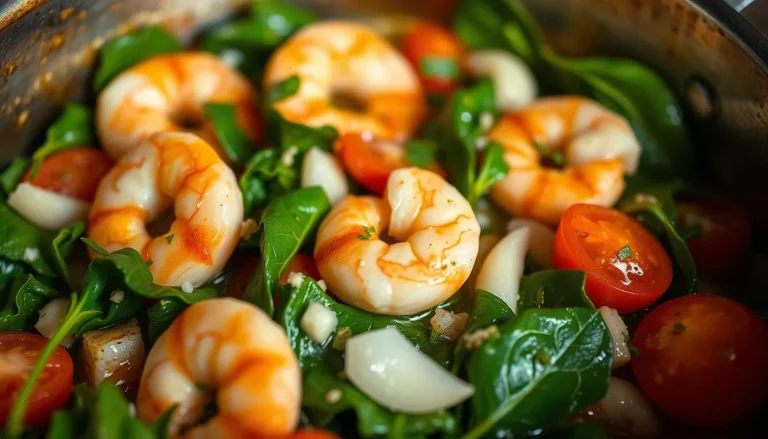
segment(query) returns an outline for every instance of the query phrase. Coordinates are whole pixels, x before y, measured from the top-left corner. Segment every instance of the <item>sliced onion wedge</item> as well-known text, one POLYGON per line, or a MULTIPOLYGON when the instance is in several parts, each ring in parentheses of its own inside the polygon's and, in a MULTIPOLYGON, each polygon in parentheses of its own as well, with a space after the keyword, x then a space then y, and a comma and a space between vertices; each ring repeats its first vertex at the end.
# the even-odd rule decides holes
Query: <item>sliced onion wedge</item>
POLYGON ((27 220, 44 229, 54 231, 62 229, 79 220, 87 219, 91 207, 89 203, 37 187, 24 181, 11 193, 8 199, 8 204, 27 220))
POLYGON ((332 204, 334 204, 344 198, 349 192, 347 180, 340 164, 334 156, 317 148, 312 148, 306 154, 303 161, 301 169, 301 187, 318 186, 322 187, 332 204))
POLYGON ((425 354, 415 348, 400 332, 393 328, 386 328, 353 336, 346 342, 345 374, 356 387, 375 401, 393 411, 411 414, 426 414, 451 407, 469 398, 474 392, 474 387, 454 376, 425 354))
POLYGON ((508 222, 507 229, 509 233, 520 228, 528 228, 530 235, 528 252, 539 269, 550 269, 554 268, 553 257, 553 252, 555 233, 553 229, 546 225, 537 221, 526 219, 514 219, 508 222))
POLYGON ((504 300, 513 312, 517 312, 517 305, 520 280, 524 272, 525 258, 528 247, 530 233, 528 227, 522 227, 508 234, 491 250, 484 262, 476 281, 476 288, 485 290, 504 300))

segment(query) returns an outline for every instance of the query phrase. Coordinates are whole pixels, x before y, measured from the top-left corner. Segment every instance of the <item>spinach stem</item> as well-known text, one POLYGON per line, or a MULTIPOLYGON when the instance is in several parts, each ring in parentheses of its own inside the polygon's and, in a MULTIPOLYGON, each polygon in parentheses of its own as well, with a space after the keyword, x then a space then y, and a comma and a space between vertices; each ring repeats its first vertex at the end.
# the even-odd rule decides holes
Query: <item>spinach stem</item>
POLYGON ((10 439, 16 438, 21 435, 23 427, 23 419, 31 396, 37 380, 42 372, 48 360, 63 339, 70 333, 79 319, 77 317, 80 313, 83 302, 77 302, 77 293, 72 293, 70 306, 60 326, 51 338, 41 353, 25 382, 24 386, 17 396, 7 422, 5 429, 6 437, 10 439))

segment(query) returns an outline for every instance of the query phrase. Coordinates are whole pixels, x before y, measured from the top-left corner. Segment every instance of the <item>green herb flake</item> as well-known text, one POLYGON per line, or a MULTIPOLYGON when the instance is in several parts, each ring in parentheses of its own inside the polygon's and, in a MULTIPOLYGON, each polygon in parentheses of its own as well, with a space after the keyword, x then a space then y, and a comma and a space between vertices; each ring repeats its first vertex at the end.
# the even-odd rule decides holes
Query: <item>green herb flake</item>
POLYGON ((447 80, 457 79, 460 75, 460 70, 456 60, 450 58, 432 57, 426 57, 421 59, 419 64, 420 70, 424 77, 429 78, 447 80))
POLYGON ((174 234, 171 234, 167 236, 166 239, 167 244, 170 245, 172 243, 174 236, 174 234))
POLYGON ((370 239, 372 236, 372 234, 376 232, 374 227, 372 226, 363 226, 363 228, 364 234, 358 234, 357 237, 358 239, 366 241, 370 239))
POLYGON ((622 261, 623 261, 631 257, 632 255, 632 251, 628 244, 626 245, 620 249, 617 254, 618 259, 622 261))
POLYGON ((685 330, 686 328, 684 324, 680 322, 676 322, 674 325, 673 333, 677 335, 678 334, 682 334, 685 330))
POLYGON ((153 260, 149 259, 151 260, 146 261, 146 264, 148 268, 152 266, 153 262, 153 260))

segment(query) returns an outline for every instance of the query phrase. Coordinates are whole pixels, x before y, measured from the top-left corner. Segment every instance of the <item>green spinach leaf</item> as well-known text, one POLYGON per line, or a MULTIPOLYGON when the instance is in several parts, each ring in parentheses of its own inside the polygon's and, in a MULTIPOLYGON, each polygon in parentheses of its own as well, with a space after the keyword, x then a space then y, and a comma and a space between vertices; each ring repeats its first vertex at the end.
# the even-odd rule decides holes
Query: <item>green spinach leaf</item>
POLYGON ((404 158, 406 162, 414 166, 422 168, 427 168, 435 161, 437 152, 437 146, 434 141, 410 139, 405 143, 405 153, 404 158))
POLYGON ((30 331, 38 316, 40 309, 51 300, 64 295, 39 280, 32 275, 15 276, 15 280, 11 282, 8 294, 0 311, 0 332, 19 331, 30 331))
POLYGON ((189 305, 181 300, 174 298, 169 298, 160 300, 148 309, 148 330, 147 337, 152 345, 172 323, 178 315, 186 309, 189 305))
POLYGON ((560 309, 533 309, 522 312, 516 320, 508 322, 499 328, 500 336, 485 342, 471 357, 468 367, 469 380, 477 389, 470 401, 472 427, 464 437, 472 439, 501 434, 519 434, 566 421, 571 414, 599 401, 607 390, 611 372, 612 352, 611 337, 599 312, 583 308, 564 308, 560 309))
MULTIPOLYGON (((496 295, 484 290, 477 290, 475 294, 470 313, 464 330, 464 334, 470 334, 478 330, 487 328, 492 325, 500 325, 515 318, 514 313, 504 301, 496 295)), ((462 367, 469 352, 462 337, 455 346, 454 351, 454 362, 452 370, 453 374, 458 374, 462 367)))
POLYGON ((44 159, 50 155, 72 148, 92 146, 96 144, 93 126, 93 117, 90 109, 81 105, 67 103, 61 115, 47 130, 45 143, 32 154, 32 165, 30 173, 31 179, 36 176, 44 159))
POLYGON ((585 293, 586 274, 581 271, 571 270, 544 270, 522 277, 519 291, 518 306, 518 312, 529 309, 546 308, 583 307, 592 310, 596 309, 585 293))
POLYGON ((147 27, 111 40, 100 49, 100 61, 95 73, 93 84, 94 93, 98 94, 113 79, 120 73, 132 66, 155 56, 171 53, 179 52, 184 49, 174 36, 157 27, 147 27))
POLYGON ((262 207, 271 199, 292 189, 298 185, 298 175, 296 169, 283 163, 280 152, 274 147, 260 150, 252 156, 239 180, 239 186, 243 196, 245 216, 251 216, 255 209, 262 207))
POLYGON ((476 201, 486 193, 495 183, 504 179, 509 172, 509 168, 504 159, 504 150, 502 146, 496 142, 492 142, 487 145, 485 152, 484 160, 473 187, 473 196, 472 200, 476 201))
POLYGON ((213 126, 215 132, 220 144, 227 154, 230 161, 240 166, 245 165, 248 160, 253 154, 254 148, 252 142, 239 126, 237 122, 236 111, 235 105, 226 103, 206 103, 203 108, 205 117, 213 126))
POLYGON ((0 172, 0 188, 2 188, 3 192, 6 197, 12 193, 24 177, 31 164, 31 159, 28 157, 15 157, 1 174, 0 172))
POLYGON ((260 244, 261 256, 260 264, 250 279, 244 295, 244 299, 260 307, 272 317, 274 313, 273 291, 287 266, 301 247, 314 233, 321 220, 330 209, 330 203, 323 189, 319 187, 308 187, 289 192, 275 199, 268 204, 262 215, 260 244))
POLYGON ((300 80, 298 76, 294 75, 271 86, 267 92, 265 98, 266 104, 266 108, 268 108, 275 103, 292 96, 297 93, 300 85, 300 80))
POLYGON ((441 437, 452 437, 458 434, 459 425, 454 416, 448 411, 440 411, 435 413, 422 415, 409 415, 394 413, 373 401, 361 392, 351 383, 323 370, 312 370, 303 380, 303 403, 306 410, 307 408, 314 425, 326 426, 338 416, 350 410, 356 413, 359 434, 364 437, 411 438, 425 438, 435 434, 441 437), (338 400, 329 402, 327 395, 332 391, 341 393, 338 400))

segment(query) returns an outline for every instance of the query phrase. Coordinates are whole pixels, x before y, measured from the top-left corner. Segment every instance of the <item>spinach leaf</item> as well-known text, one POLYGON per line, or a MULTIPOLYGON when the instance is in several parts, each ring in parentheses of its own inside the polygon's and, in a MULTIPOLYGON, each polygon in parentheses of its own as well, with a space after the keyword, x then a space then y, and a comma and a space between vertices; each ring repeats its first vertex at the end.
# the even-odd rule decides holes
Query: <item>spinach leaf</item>
POLYGON ((518 313, 528 309, 547 308, 576 307, 582 307, 592 310, 596 309, 585 292, 586 273, 576 270, 544 270, 522 277, 519 291, 518 306, 518 313))
POLYGON ((239 180, 239 186, 243 195, 244 209, 246 216, 251 216, 255 209, 262 207, 271 199, 292 189, 298 185, 298 175, 296 169, 283 163, 280 152, 274 147, 260 150, 252 156, 239 180))
POLYGON ((249 76, 256 76, 262 71, 271 52, 298 30, 314 21, 314 16, 309 12, 278 0, 251 0, 250 13, 246 16, 226 23, 214 29, 203 36, 200 46, 202 50, 209 51, 220 55, 227 52, 236 54, 236 67, 249 76))
POLYGON ((300 248, 314 233, 320 221, 330 209, 330 203, 323 189, 319 187, 308 187, 289 192, 270 202, 262 214, 260 243, 261 257, 259 266, 250 279, 244 295, 244 299, 260 307, 271 316, 274 314, 273 291, 286 268, 300 248))
POLYGON ((77 239, 84 231, 85 227, 82 222, 75 223, 68 228, 56 233, 42 230, 30 223, 19 215, 4 202, 0 202, 0 258, 25 264, 32 268, 37 274, 52 278, 59 277, 68 278, 65 261, 77 239))
POLYGON ((658 198, 645 196, 646 197, 635 197, 620 205, 620 209, 627 213, 632 214, 647 228, 662 236, 664 245, 674 261, 675 272, 672 284, 665 294, 667 298, 697 293, 697 273, 696 266, 690 251, 675 227, 658 198))
POLYGON ((332 145, 339 135, 335 128, 329 126, 317 127, 313 127, 291 122, 285 119, 276 110, 272 109, 268 113, 268 141, 274 145, 278 145, 283 152, 291 148, 296 148, 296 163, 299 163, 302 156, 313 147, 317 147, 327 152, 332 151, 332 145))
POLYGON ((323 370, 312 370, 303 380, 303 403, 314 425, 326 426, 339 415, 352 409, 356 414, 359 434, 364 437, 411 438, 425 438, 433 434, 442 437, 452 437, 458 433, 459 426, 454 416, 448 410, 422 415, 409 415, 394 413, 373 401, 361 392, 351 383, 323 370), (329 402, 326 396, 332 391, 340 392, 339 401, 329 402))
POLYGON ((495 115, 496 111, 494 97, 493 84, 487 79, 473 86, 459 90, 452 96, 442 120, 442 129, 438 131, 440 149, 439 158, 449 173, 451 183, 473 204, 476 200, 476 189, 477 144, 484 132, 480 119, 486 115, 495 115))
POLYGON ((405 144, 405 151, 404 158, 407 163, 422 168, 427 168, 435 161, 437 150, 437 146, 434 141, 410 139, 405 144))
POLYGON ((47 435, 47 439, 67 439, 75 437, 86 439, 116 438, 145 439, 163 439, 168 437, 168 423, 171 412, 164 414, 154 425, 148 425, 139 420, 132 415, 130 405, 123 394, 108 381, 102 381, 93 392, 83 384, 75 388, 76 396, 76 405, 71 409, 57 411, 54 415, 47 435))
POLYGON ((472 428, 464 437, 470 439, 502 434, 510 435, 530 431, 565 421, 573 413, 599 401, 607 390, 611 372, 612 352, 611 337, 599 312, 583 308, 563 308, 559 309, 534 309, 523 311, 516 320, 508 322, 499 328, 500 336, 486 342, 472 354, 468 367, 468 376, 476 391, 470 401, 472 428))
POLYGON ((543 437, 547 439, 607 439, 610 437, 604 426, 598 423, 582 423, 580 424, 574 424, 566 427, 558 428, 546 433, 543 437))
MULTIPOLYGON (((496 295, 484 290, 477 290, 475 294, 471 310, 464 330, 464 334, 470 334, 478 330, 486 328, 492 325, 500 325, 515 318, 514 313, 504 301, 496 295)), ((455 346, 454 351, 454 364, 452 370, 453 374, 458 374, 462 367, 469 352, 462 337, 455 346)))
POLYGON ((147 336, 151 345, 165 332, 179 314, 181 314, 189 305, 179 299, 173 298, 167 298, 159 301, 153 305, 148 310, 148 325, 147 336))
POLYGON ((442 364, 447 363, 453 344, 446 339, 431 340, 432 331, 429 321, 434 312, 430 310, 411 316, 389 316, 373 314, 335 301, 327 295, 313 279, 306 277, 299 288, 290 290, 278 314, 277 320, 284 327, 304 372, 323 365, 331 369, 339 370, 343 367, 340 352, 333 349, 331 339, 320 345, 309 339, 300 328, 300 320, 310 303, 317 302, 335 313, 338 320, 338 328, 346 328, 350 336, 378 329, 393 327, 399 331, 420 350, 442 364))
POLYGON ((504 159, 504 150, 502 146, 496 142, 492 142, 487 145, 485 152, 484 160, 473 187, 473 196, 472 200, 477 200, 485 194, 495 183, 504 179, 509 172, 509 168, 504 159))
POLYGON ((224 103, 205 103, 203 109, 205 118, 212 124, 218 140, 224 150, 227 154, 230 161, 242 167, 253 154, 254 149, 251 141, 247 135, 243 132, 237 122, 236 111, 235 105, 224 103))
POLYGON ((2 173, 0 173, 0 187, 3 191, 6 197, 12 193, 24 177, 24 175, 31 164, 31 159, 27 157, 15 157, 2 173))
POLYGON ((33 275, 16 276, 10 286, 10 290, 3 307, 0 311, 0 332, 17 331, 29 331, 36 320, 39 310, 52 299, 63 296, 57 290, 36 279, 33 275))
POLYGON ((132 66, 155 56, 177 52, 184 49, 174 36, 157 27, 147 27, 111 40, 100 49, 100 61, 93 80, 93 90, 96 95, 113 79, 120 73, 132 66))
POLYGON ((95 145, 96 141, 93 128, 93 117, 90 108, 75 104, 67 104, 61 115, 47 130, 45 143, 32 154, 32 165, 30 173, 31 179, 36 176, 44 159, 50 155, 69 149, 95 145))

